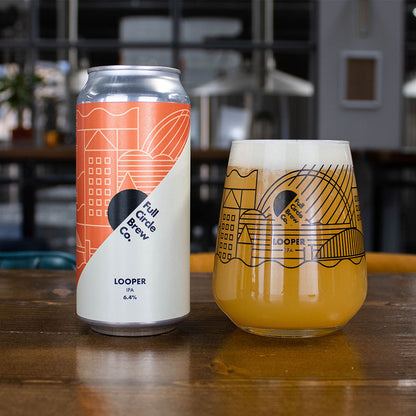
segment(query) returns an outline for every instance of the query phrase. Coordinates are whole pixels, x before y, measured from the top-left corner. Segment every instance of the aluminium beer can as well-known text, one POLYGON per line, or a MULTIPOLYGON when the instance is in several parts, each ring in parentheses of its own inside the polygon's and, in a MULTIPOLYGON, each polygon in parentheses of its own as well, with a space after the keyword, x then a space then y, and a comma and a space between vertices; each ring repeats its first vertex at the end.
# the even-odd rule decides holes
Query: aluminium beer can
POLYGON ((190 235, 190 101, 180 81, 180 70, 166 67, 117 65, 89 68, 87 83, 79 95, 76 107, 76 148, 77 210, 76 231, 77 249, 77 315, 95 331, 110 335, 131 336, 152 335, 170 331, 190 313, 189 241, 190 235))

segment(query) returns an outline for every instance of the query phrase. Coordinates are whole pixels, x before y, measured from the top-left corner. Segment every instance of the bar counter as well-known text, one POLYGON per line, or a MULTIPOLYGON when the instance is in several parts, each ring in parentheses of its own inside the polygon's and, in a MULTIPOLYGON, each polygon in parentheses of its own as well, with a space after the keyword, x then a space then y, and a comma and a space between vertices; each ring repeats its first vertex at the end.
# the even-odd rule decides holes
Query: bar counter
POLYGON ((75 316, 75 273, 67 271, 0 270, 0 415, 11 415, 187 415, 379 415, 416 415, 416 275, 370 275, 368 295, 364 306, 343 330, 320 338, 299 340, 265 338, 248 334, 236 328, 214 303, 211 291, 211 275, 194 273, 191 277, 191 314, 175 331, 158 336, 135 338, 112 337, 95 333, 75 316))

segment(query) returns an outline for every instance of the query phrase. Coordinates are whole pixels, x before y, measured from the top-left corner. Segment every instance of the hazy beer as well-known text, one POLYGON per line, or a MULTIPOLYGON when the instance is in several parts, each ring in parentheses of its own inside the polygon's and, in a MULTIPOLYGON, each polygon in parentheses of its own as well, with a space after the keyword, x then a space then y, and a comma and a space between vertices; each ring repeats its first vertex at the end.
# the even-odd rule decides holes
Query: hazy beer
POLYGON ((250 332, 271 336, 296 336, 301 337, 323 335, 342 327, 359 310, 366 296, 366 269, 363 234, 354 172, 348 143, 336 141, 287 140, 257 141, 233 141, 222 200, 217 241, 213 288, 217 303, 236 325, 250 332))

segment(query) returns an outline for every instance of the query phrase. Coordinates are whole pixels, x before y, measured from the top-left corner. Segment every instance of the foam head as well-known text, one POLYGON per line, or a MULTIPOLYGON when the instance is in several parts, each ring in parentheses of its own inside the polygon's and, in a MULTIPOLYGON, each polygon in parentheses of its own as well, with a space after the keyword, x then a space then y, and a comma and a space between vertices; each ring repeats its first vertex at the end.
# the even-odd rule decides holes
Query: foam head
POLYGON ((228 166, 250 168, 260 169, 279 170, 296 169, 317 164, 328 166, 345 165, 347 164, 352 166, 352 161, 349 143, 348 141, 325 140, 244 140, 232 142, 228 166))

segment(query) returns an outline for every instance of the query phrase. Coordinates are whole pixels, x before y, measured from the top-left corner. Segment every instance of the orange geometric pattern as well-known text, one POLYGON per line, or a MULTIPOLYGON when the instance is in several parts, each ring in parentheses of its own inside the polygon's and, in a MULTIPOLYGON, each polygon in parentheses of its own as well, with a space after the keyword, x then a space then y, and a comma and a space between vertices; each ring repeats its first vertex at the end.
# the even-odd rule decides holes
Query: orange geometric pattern
POLYGON ((169 103, 147 103, 133 102, 107 103, 86 103, 77 105, 77 234, 77 272, 78 278, 90 258, 112 231, 107 218, 107 209, 112 197, 123 189, 137 189, 149 195, 163 179, 174 165, 185 147, 189 135, 190 123, 190 106, 185 104, 169 103))

